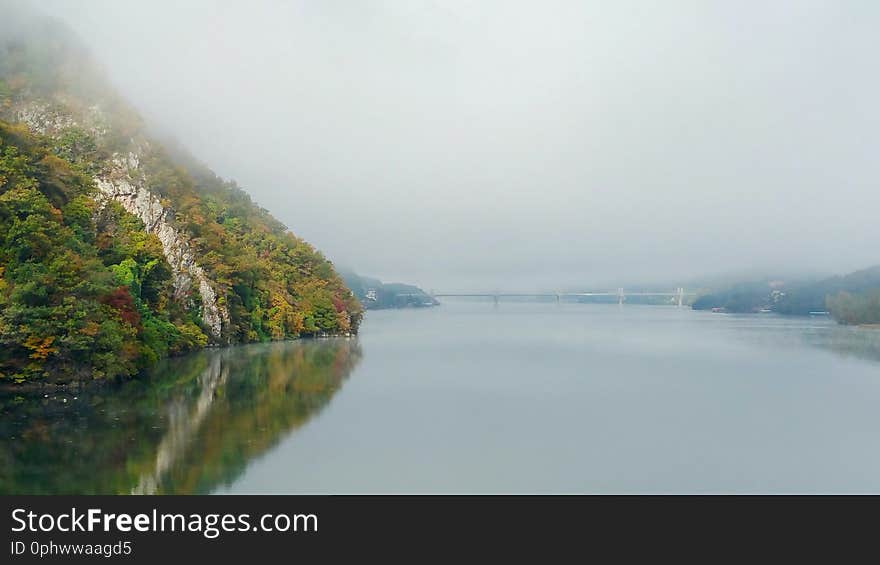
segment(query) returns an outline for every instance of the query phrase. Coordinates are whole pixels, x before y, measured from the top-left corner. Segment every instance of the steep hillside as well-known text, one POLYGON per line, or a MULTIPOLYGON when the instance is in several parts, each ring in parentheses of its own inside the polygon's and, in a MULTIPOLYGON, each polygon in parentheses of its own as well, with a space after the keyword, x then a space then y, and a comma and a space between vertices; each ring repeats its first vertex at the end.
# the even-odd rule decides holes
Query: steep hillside
POLYGON ((327 260, 310 245, 296 237, 233 183, 222 180, 189 156, 169 152, 148 137, 141 119, 110 87, 70 32, 53 20, 6 13, 0 28, 0 327, 0 378, 17 380, 63 380, 131 375, 166 355, 210 344, 226 344, 356 332, 362 315, 361 306, 327 260))

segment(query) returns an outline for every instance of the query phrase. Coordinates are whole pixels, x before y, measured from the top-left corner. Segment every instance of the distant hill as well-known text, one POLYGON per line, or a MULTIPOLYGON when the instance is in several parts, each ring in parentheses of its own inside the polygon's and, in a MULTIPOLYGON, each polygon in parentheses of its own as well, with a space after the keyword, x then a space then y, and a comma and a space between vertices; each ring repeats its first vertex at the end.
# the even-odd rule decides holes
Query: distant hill
POLYGON ((401 283, 384 283, 377 279, 358 275, 350 271, 342 271, 341 275, 354 294, 362 303, 366 309, 373 309, 419 307, 429 307, 439 305, 438 301, 418 287, 401 283))
POLYGON ((775 285, 770 281, 755 281, 735 284, 731 287, 698 296, 692 304, 692 308, 698 310, 721 309, 728 312, 741 313, 756 312, 767 309, 771 309, 778 302, 785 292, 783 285, 775 285))
POLYGON ((873 314, 875 297, 880 291, 880 266, 875 266, 842 276, 835 276, 816 281, 783 282, 779 281, 759 281, 736 284, 726 289, 709 293, 697 298, 691 307, 699 310, 718 308, 730 312, 755 312, 766 309, 782 314, 795 315, 806 315, 812 312, 827 311, 839 321, 847 323, 880 323, 880 313, 873 314))
POLYGON ((826 299, 830 296, 835 296, 842 292, 860 294, 880 287, 880 266, 875 266, 842 276, 831 277, 815 282, 793 286, 778 306, 777 311, 784 314, 804 314, 817 310, 826 310, 828 306, 826 299))

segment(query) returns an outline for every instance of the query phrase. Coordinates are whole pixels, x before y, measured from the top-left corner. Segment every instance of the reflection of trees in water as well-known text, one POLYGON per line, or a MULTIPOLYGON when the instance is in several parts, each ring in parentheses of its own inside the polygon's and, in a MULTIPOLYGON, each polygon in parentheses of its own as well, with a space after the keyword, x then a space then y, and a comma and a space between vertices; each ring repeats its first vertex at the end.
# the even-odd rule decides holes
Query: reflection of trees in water
POLYGON ((285 342, 207 351, 161 364, 149 379, 66 394, 0 394, 0 493, 176 493, 207 492, 237 477, 253 457, 266 450, 325 406, 360 359, 360 350, 356 341, 339 339, 310 342, 285 342))
POLYGON ((273 344, 256 348, 243 348, 226 351, 223 362, 229 366, 229 378, 217 391, 211 408, 190 445, 182 453, 178 463, 169 468, 159 484, 159 492, 207 492, 222 484, 228 484, 240 474, 249 460, 272 446, 288 433, 305 423, 327 404, 360 358, 360 350, 355 341, 340 340, 331 342, 333 346, 317 341, 293 348, 285 344, 273 344))
POLYGON ((736 317, 730 316, 730 323, 723 328, 727 331, 733 331, 739 339, 749 343, 768 345, 778 348, 801 348, 805 346, 827 350, 845 357, 854 357, 874 361, 880 361, 880 328, 874 327, 841 325, 825 319, 808 320, 809 324, 805 324, 805 318, 773 316, 763 320, 755 315, 743 315, 736 317))
POLYGON ((833 351, 843 356, 851 356, 874 361, 880 361, 880 328, 870 327, 835 326, 825 331, 812 331, 807 333, 805 338, 810 345, 833 351))
POLYGON ((217 388, 225 382, 229 374, 228 365, 221 362, 222 356, 215 353, 210 356, 208 365, 198 378, 200 392, 192 409, 183 397, 172 398, 168 403, 168 430, 157 448, 155 467, 151 472, 141 475, 138 485, 132 490, 132 494, 155 494, 162 478, 181 458, 195 436, 213 404, 217 388))

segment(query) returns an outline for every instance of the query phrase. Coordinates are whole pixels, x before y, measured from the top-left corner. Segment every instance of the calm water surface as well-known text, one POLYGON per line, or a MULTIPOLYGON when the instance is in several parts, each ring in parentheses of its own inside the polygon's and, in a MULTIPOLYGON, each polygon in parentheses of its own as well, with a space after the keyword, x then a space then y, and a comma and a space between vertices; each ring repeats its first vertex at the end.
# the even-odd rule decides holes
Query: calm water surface
POLYGON ((359 339, 257 345, 207 352, 165 363, 150 380, 113 388, 65 394, 1 396, 0 492, 436 493, 837 492, 880 492, 880 331, 840 327, 824 319, 721 315, 666 307, 599 305, 451 302, 430 310, 370 311, 359 339))

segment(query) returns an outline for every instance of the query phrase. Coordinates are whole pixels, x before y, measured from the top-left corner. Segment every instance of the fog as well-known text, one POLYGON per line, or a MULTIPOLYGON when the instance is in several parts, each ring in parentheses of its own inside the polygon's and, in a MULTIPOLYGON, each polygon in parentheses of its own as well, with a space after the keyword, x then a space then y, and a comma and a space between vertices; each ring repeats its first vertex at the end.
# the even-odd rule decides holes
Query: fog
POLYGON ((85 41, 117 87, 151 123, 170 133, 221 176, 236 179, 259 203, 338 264, 388 280, 411 282, 436 290, 573 288, 688 280, 705 274, 739 271, 847 271, 879 263, 880 83, 876 60, 880 47, 880 4, 869 2, 685 2, 348 1, 272 2, 41 0, 36 6, 65 20, 85 41))

